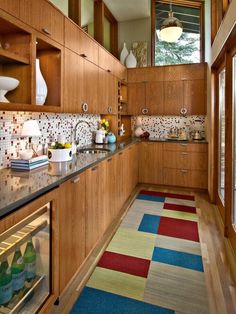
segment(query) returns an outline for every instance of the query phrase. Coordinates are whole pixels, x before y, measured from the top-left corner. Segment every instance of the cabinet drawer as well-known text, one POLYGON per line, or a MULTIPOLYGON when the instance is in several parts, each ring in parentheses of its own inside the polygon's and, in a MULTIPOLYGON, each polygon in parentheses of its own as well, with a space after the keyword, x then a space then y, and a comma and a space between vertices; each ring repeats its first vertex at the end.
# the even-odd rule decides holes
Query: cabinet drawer
POLYGON ((195 188, 200 188, 204 189, 207 188, 207 171, 197 170, 180 169, 176 169, 164 168, 164 184, 166 185, 170 185, 186 187, 195 188))
POLYGON ((26 23, 43 33, 49 37, 62 44, 64 44, 64 15, 51 5, 48 1, 42 0, 38 1, 26 0, 20 0, 20 18, 26 23))
POLYGON ((207 170, 207 153, 195 152, 182 152, 176 151, 178 152, 171 151, 167 151, 165 154, 164 163, 164 167, 168 168, 181 169, 184 167, 184 169, 201 170, 207 170))
POLYGON ((207 152, 207 144, 200 144, 182 143, 164 143, 164 151, 172 151, 179 152, 177 151, 188 152, 207 152))

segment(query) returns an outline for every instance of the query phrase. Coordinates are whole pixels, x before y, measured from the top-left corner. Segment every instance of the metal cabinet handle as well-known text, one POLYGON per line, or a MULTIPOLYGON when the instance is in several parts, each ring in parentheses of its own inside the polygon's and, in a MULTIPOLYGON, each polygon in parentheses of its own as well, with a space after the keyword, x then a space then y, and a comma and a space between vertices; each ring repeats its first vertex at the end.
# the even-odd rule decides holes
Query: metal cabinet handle
POLYGON ((183 156, 190 155, 186 152, 182 152, 181 155, 185 155, 183 156))
POLYGON ((82 110, 83 112, 87 112, 89 108, 87 103, 83 103, 82 106, 82 110))
POLYGON ((80 177, 78 176, 72 179, 71 180, 72 183, 75 184, 80 182, 80 177))
POLYGON ((180 145, 185 147, 189 145, 187 144, 181 143, 180 145))
POLYGON ((186 115, 188 111, 186 108, 181 108, 180 112, 182 115, 186 115))
POLYGON ((112 114, 110 113, 112 113, 112 107, 110 106, 109 105, 107 109, 108 113, 112 114))
POLYGON ((99 166, 96 166, 91 169, 92 171, 96 171, 98 167, 99 166))
POLYGON ((108 71, 106 72, 111 73, 111 70, 109 69, 106 70, 108 71))
POLYGON ((42 31, 48 35, 51 35, 51 32, 46 28, 42 28, 42 31))
POLYGON ((183 173, 187 173, 189 171, 187 170, 181 169, 180 171, 183 173))
POLYGON ((111 162, 112 160, 112 158, 111 158, 107 160, 107 162, 111 162))
POLYGON ((122 155, 123 153, 124 152, 120 152, 119 155, 122 155))
POLYGON ((143 108, 141 112, 143 113, 141 114, 145 114, 143 115, 148 114, 148 109, 147 108, 143 108))
POLYGON ((83 53, 79 55, 82 56, 80 57, 87 58, 87 55, 83 53))

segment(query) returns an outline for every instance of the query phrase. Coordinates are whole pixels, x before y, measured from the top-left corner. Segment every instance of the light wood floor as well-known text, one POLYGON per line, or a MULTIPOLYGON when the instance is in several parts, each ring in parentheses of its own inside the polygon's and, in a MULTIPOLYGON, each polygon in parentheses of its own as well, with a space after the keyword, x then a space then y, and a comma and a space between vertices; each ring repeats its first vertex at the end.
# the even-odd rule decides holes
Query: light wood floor
MULTIPOLYGON (((233 279, 236 272, 236 258, 232 253, 227 240, 223 236, 223 225, 216 206, 210 204, 207 194, 202 192, 192 192, 180 189, 171 189, 156 187, 148 185, 141 185, 137 190, 142 188, 161 191, 195 195, 196 205, 199 218, 199 233, 202 245, 202 253, 208 293, 209 309, 209 314, 236 314, 236 283, 233 279)), ((79 275, 75 279, 68 291, 64 294, 60 300, 60 305, 54 307, 52 313, 68 314, 80 292, 76 290, 80 284, 81 291, 96 265, 96 263, 112 237, 120 223, 122 218, 120 217, 107 232, 104 237, 99 246, 93 253, 79 275), (84 280, 81 279, 85 276, 84 280)), ((134 195, 132 196, 125 206, 128 208, 132 202, 134 195)))

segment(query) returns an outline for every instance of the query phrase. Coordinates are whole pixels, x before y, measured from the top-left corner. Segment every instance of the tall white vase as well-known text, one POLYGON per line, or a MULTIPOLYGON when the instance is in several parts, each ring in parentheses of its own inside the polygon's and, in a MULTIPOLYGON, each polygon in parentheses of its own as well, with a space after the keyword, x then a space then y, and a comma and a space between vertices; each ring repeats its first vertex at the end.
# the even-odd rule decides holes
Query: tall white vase
POLYGON ((36 104, 39 105, 43 105, 45 102, 47 95, 47 86, 45 81, 41 72, 40 65, 40 60, 38 59, 36 59, 36 104))
POLYGON ((126 59, 126 64, 127 68, 136 68, 137 64, 137 61, 134 55, 133 54, 132 50, 130 50, 130 52, 126 59))
POLYGON ((122 51, 121 52, 120 56, 120 60, 123 65, 125 65, 125 61, 129 53, 126 46, 126 43, 124 42, 122 51))

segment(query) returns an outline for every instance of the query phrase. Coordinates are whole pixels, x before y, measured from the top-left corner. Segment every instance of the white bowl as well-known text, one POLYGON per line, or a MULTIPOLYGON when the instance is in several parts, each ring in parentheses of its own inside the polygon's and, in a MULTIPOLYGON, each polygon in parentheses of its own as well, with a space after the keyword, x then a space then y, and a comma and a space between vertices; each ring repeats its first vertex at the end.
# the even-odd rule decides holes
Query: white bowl
POLYGON ((9 91, 14 90, 19 84, 20 83, 19 80, 16 79, 11 77, 1 76, 0 77, 0 102, 10 102, 6 99, 5 94, 9 91))
POLYGON ((59 162, 68 161, 72 160, 72 148, 59 149, 55 149, 49 148, 48 151, 48 157, 50 162, 59 162))
POLYGON ((31 159, 33 155, 33 151, 31 150, 24 150, 23 152, 22 150, 19 154, 21 159, 26 160, 27 160, 31 159))

